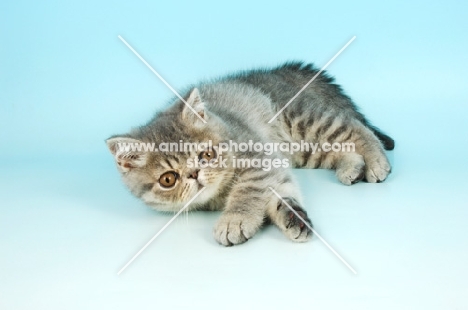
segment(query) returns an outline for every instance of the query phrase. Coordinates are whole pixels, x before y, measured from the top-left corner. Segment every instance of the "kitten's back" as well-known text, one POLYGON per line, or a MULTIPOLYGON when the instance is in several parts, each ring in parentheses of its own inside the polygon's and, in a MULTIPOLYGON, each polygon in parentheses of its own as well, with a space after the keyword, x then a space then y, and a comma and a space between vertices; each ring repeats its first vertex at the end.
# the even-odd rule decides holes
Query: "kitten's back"
MULTIPOLYGON (((306 113, 318 115, 333 114, 344 119, 355 119, 361 122, 373 132, 381 140, 386 150, 391 150, 395 147, 393 139, 371 124, 359 111, 357 107, 350 98, 344 92, 340 86, 334 83, 334 78, 328 76, 325 72, 321 72, 308 86, 288 107, 284 112, 290 120, 306 113)), ((261 90, 266 95, 270 98, 275 112, 282 108, 313 78, 318 74, 319 70, 312 65, 297 61, 295 62, 288 62, 272 69, 261 69, 246 71, 228 77, 222 81, 238 82, 250 85, 261 90)))

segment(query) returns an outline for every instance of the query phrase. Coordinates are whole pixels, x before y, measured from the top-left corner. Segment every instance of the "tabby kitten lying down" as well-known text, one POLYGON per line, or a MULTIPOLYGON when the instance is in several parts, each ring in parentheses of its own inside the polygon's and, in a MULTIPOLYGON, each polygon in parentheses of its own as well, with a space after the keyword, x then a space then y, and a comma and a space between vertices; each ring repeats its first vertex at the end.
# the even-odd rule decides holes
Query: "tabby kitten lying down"
POLYGON ((393 140, 371 125, 332 79, 323 73, 311 84, 272 122, 268 122, 318 71, 311 65, 296 62, 287 64, 271 69, 253 70, 225 77, 213 82, 197 84, 187 91, 184 98, 188 105, 177 99, 170 107, 154 116, 146 125, 135 128, 130 133, 111 137, 106 142, 115 159, 123 180, 133 194, 155 209, 163 211, 178 211, 203 188, 203 192, 189 205, 188 210, 223 210, 214 230, 214 238, 222 245, 229 246, 242 243, 253 237, 264 223, 270 222, 276 225, 291 241, 304 242, 312 236, 312 232, 268 187, 273 189, 309 223, 298 189, 288 168, 282 165, 278 168, 239 167, 234 165, 238 159, 285 160, 294 168, 320 168, 335 169, 338 180, 345 185, 351 185, 363 179, 370 183, 383 182, 392 170, 383 149, 392 150, 394 146, 393 140), (267 155, 263 152, 229 150, 220 155, 215 147, 231 140, 236 142, 285 143, 307 141, 321 144, 327 142, 352 142, 355 146, 355 152, 315 152, 311 150, 300 152, 277 152, 267 155), (182 141, 193 143, 208 143, 211 139, 213 147, 200 150, 148 152, 121 148, 122 143, 178 143, 182 141), (210 160, 214 163, 221 161, 221 155, 226 167, 214 166, 196 167, 192 164, 199 159, 210 160))

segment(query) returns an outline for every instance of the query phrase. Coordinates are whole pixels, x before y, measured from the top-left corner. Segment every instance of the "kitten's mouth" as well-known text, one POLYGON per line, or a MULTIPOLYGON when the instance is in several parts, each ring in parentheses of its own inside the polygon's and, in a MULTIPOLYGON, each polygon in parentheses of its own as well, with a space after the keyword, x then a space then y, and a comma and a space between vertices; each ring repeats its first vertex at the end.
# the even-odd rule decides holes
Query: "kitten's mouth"
POLYGON ((200 180, 197 180, 197 184, 196 182, 197 187, 197 191, 198 191, 202 188, 206 186, 206 185, 201 183, 200 180))
POLYGON ((198 188, 196 189, 200 190, 201 188, 206 187, 199 182, 197 182, 197 186, 198 188))

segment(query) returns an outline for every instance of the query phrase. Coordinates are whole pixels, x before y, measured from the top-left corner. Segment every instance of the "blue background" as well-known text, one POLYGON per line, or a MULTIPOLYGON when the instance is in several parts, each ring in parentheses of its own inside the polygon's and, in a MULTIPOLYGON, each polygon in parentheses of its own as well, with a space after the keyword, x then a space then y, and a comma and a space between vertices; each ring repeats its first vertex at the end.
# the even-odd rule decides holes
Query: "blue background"
POLYGON ((466 153, 468 146, 467 105, 467 4, 460 1, 396 1, 380 3, 362 1, 208 2, 77 1, 9 1, 0 3, 0 172, 1 207, 0 212, 0 306, 4 309, 123 309, 138 307, 145 309, 175 307, 240 309, 254 307, 291 308, 303 306, 319 309, 460 309, 468 304, 468 270, 466 153), (218 213, 193 213, 177 219, 119 278, 116 273, 171 217, 149 210, 124 189, 104 142, 107 137, 143 123, 173 95, 118 38, 120 34, 177 90, 188 84, 234 71, 297 59, 323 66, 353 35, 357 39, 327 68, 372 122, 395 138, 397 146, 389 155, 395 170, 384 184, 359 184, 349 187, 339 184, 331 171, 296 171, 310 214, 318 231, 359 273, 355 277, 315 238, 307 244, 292 244, 273 227, 266 228, 246 245, 225 249, 216 244, 210 233, 218 213))

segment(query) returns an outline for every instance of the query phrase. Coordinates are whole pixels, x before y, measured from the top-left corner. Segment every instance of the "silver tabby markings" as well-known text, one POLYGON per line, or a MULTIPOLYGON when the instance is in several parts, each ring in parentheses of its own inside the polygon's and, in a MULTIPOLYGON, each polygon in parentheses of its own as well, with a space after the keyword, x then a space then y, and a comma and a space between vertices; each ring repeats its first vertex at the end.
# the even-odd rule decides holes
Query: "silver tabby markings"
POLYGON ((202 186, 207 189, 189 206, 190 210, 223 210, 222 214, 214 229, 214 237, 221 244, 228 246, 242 243, 253 237, 264 223, 271 222, 280 228, 291 241, 303 242, 309 239, 313 233, 278 199, 267 187, 273 187, 300 214, 311 222, 302 206, 300 194, 289 169, 279 168, 268 171, 257 168, 235 168, 230 163, 232 156, 241 159, 287 158, 296 168, 322 168, 335 169, 338 180, 348 186, 363 179, 370 183, 383 182, 391 171, 384 149, 391 150, 394 146, 393 140, 368 122, 351 100, 326 74, 322 74, 271 124, 267 124, 268 120, 319 71, 312 66, 294 61, 272 69, 252 70, 225 77, 213 82, 199 84, 188 89, 184 98, 207 123, 202 122, 182 101, 176 99, 170 107, 154 116, 146 125, 138 127, 126 134, 113 136, 107 140, 107 144, 115 159, 123 180, 133 194, 155 209, 163 211, 178 211, 202 186), (205 143, 211 140, 214 145, 231 140, 242 142, 251 140, 264 143, 273 142, 298 142, 302 140, 321 143, 330 142, 351 142, 355 144, 355 152, 305 152, 292 154, 276 153, 269 155, 252 152, 240 152, 223 154, 228 160, 227 168, 213 167, 191 168, 186 164, 189 159, 205 157, 215 160, 217 155, 207 150, 200 152, 119 152, 117 143, 146 143, 177 142, 181 140, 198 143, 205 143))

